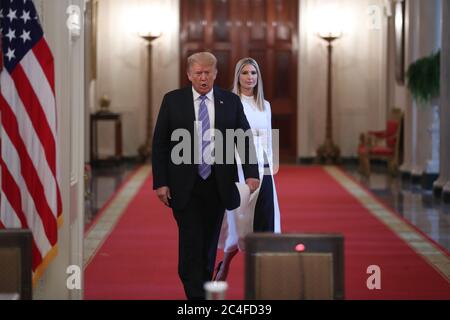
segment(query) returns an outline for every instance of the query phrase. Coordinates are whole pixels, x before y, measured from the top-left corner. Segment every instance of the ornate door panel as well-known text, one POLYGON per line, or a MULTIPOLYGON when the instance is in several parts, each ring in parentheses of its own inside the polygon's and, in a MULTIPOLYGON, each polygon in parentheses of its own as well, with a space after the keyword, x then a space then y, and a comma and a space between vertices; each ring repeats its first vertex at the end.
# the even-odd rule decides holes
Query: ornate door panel
POLYGON ((216 82, 222 88, 231 89, 234 73, 234 66, 240 58, 250 56, 256 59, 260 66, 263 76, 265 96, 272 106, 272 128, 280 130, 280 157, 284 160, 294 160, 296 156, 297 88, 297 74, 298 0, 181 0, 181 21, 180 25, 181 55, 181 85, 188 85, 188 80, 185 74, 187 57, 192 53, 204 50, 214 53, 218 59, 218 76, 216 82))
POLYGON ((222 0, 180 0, 181 12, 180 34, 181 46, 181 84, 186 86, 189 82, 186 75, 186 61, 188 56, 193 53, 204 50, 212 52, 218 58, 218 76, 215 83, 225 89, 231 89, 233 77, 233 68, 239 53, 239 48, 235 45, 238 41, 237 28, 233 22, 232 17, 236 15, 238 1, 222 0))

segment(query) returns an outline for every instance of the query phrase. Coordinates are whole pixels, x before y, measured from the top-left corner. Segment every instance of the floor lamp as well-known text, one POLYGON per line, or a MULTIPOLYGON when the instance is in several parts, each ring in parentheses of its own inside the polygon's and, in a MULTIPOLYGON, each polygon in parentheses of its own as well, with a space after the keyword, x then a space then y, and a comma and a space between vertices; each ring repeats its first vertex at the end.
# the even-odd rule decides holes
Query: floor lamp
POLYGON ((332 42, 340 38, 340 35, 327 35, 325 36, 319 35, 320 38, 328 42, 328 46, 327 47, 328 51, 327 84, 327 99, 326 120, 326 124, 325 141, 317 150, 316 162, 330 164, 336 163, 340 162, 340 150, 338 146, 334 144, 332 136, 332 70, 332 42))
POLYGON ((151 157, 152 139, 153 130, 152 101, 152 42, 160 36, 158 35, 145 34, 140 36, 147 41, 148 51, 148 75, 147 79, 148 85, 147 92, 148 94, 147 99, 147 115, 146 140, 144 144, 139 147, 138 152, 142 160, 145 161, 151 157))

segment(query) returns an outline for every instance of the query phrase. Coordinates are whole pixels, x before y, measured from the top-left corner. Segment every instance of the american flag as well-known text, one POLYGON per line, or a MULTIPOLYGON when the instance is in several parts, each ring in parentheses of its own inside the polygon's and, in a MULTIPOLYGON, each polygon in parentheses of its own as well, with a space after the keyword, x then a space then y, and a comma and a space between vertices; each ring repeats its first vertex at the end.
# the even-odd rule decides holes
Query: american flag
POLYGON ((58 157, 57 118, 55 100, 54 66, 52 53, 46 41, 32 0, 0 0, 0 27, 3 67, 0 77, 0 114, 1 118, 0 137, 1 194, 0 199, 0 228, 22 228, 31 229, 33 236, 33 250, 32 265, 34 282, 41 275, 49 261, 56 255, 58 227, 62 219, 62 209, 58 178, 58 157))

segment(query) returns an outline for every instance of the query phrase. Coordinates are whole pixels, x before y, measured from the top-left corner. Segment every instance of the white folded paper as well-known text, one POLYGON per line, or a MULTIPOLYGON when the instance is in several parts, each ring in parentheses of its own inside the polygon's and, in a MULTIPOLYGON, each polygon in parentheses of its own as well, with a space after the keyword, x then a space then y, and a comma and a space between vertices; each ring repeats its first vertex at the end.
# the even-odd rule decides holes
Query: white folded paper
POLYGON ((243 183, 236 182, 236 185, 239 192, 240 198, 240 207, 244 207, 248 205, 250 198, 250 190, 247 184, 243 183))
POLYGON ((244 183, 236 183, 240 196, 240 205, 235 211, 235 215, 236 229, 238 237, 238 246, 241 250, 245 250, 245 236, 253 231, 253 221, 254 217, 252 212, 250 212, 250 208, 249 206, 251 198, 250 190, 248 186, 244 183))

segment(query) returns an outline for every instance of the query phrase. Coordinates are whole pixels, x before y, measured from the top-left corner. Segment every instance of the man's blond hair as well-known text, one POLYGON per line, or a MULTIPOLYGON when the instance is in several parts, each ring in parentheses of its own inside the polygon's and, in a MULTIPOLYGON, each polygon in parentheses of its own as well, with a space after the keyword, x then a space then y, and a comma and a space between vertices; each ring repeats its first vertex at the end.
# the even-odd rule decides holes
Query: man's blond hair
POLYGON ((199 65, 213 66, 214 69, 217 69, 217 60, 215 56, 212 53, 208 52, 198 52, 191 55, 187 58, 187 72, 189 72, 191 68, 194 63, 201 64, 199 65))

